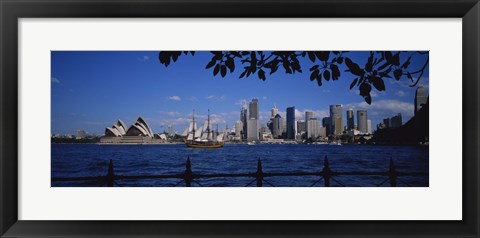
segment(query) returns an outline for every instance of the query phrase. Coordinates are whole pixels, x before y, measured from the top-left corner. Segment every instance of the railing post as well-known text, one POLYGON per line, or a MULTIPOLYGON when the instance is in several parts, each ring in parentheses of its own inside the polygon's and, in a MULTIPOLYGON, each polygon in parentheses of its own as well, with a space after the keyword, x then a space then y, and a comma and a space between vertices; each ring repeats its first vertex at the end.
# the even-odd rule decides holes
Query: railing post
POLYGON ((262 164, 260 159, 258 159, 257 167, 256 178, 256 183, 257 187, 262 187, 263 185, 263 177, 262 164))
POLYGON ((325 156, 324 161, 324 166, 322 171, 323 173, 324 183, 325 187, 330 187, 331 170, 330 169, 328 160, 327 156, 325 156))
POLYGON ((184 176, 185 186, 187 187, 191 187, 191 183, 193 179, 191 167, 191 164, 189 156, 187 158, 186 164, 186 168, 184 176))
POLYGON ((392 158, 390 158, 389 173, 390 183, 391 187, 396 187, 397 185, 397 174, 395 170, 395 166, 392 158))
POLYGON ((108 170, 108 172, 106 176, 107 183, 107 187, 113 187, 115 178, 114 170, 113 161, 114 160, 110 159, 108 170))

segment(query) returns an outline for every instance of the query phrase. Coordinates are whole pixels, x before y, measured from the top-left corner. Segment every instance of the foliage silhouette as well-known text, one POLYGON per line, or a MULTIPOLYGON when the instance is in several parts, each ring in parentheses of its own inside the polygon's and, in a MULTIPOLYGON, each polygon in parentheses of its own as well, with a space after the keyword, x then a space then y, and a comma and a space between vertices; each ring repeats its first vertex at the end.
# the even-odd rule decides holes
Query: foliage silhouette
MULTIPOLYGON (((322 86, 323 80, 330 81, 335 81, 339 79, 342 73, 339 66, 345 66, 345 72, 351 73, 355 77, 350 86, 350 90, 356 87, 366 103, 371 104, 372 100, 371 92, 373 87, 379 91, 385 91, 386 88, 384 80, 388 78, 399 81, 403 78, 409 79, 412 87, 416 86, 425 72, 429 63, 429 51, 370 51, 368 58, 363 66, 349 58, 349 51, 234 51, 211 51, 212 57, 210 61, 206 64, 206 69, 213 70, 213 76, 219 75, 224 78, 228 73, 232 73, 239 68, 238 65, 244 66, 239 78, 249 77, 256 74, 258 78, 264 81, 267 79, 267 74, 272 75, 282 68, 286 74, 303 73, 302 68, 309 68, 310 76, 310 81, 316 81, 318 86, 322 86), (424 62, 421 68, 413 69, 410 67, 413 55, 424 55, 424 62), (299 58, 306 58, 311 61, 312 66, 308 67, 302 67, 299 58)), ((176 62, 181 55, 195 55, 194 51, 162 51, 158 54, 160 63, 167 67, 173 62, 176 62)))

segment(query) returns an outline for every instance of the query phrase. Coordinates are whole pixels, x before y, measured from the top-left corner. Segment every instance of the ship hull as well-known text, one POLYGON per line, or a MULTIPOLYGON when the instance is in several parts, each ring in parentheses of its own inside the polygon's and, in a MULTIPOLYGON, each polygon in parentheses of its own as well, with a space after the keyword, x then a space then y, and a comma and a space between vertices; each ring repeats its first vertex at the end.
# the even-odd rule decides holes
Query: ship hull
POLYGON ((219 148, 223 147, 224 143, 222 142, 207 142, 201 143, 203 142, 186 141, 186 146, 190 148, 219 148))

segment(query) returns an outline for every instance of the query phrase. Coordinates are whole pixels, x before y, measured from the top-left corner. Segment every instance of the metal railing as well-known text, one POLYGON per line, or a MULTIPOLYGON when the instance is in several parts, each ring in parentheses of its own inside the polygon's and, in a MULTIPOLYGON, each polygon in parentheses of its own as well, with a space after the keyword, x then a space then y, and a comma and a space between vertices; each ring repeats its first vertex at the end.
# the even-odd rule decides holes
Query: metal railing
POLYGON ((273 177, 310 176, 321 177, 310 186, 314 186, 318 183, 323 180, 325 187, 331 187, 331 180, 342 186, 346 186, 334 178, 337 176, 385 176, 386 178, 383 182, 377 185, 377 187, 382 185, 389 181, 391 187, 396 187, 399 181, 408 186, 410 185, 398 177, 405 176, 428 176, 428 173, 420 172, 400 172, 396 170, 393 159, 390 159, 389 167, 387 171, 371 172, 358 171, 342 172, 336 172, 331 170, 327 156, 325 156, 322 170, 318 172, 280 172, 272 173, 264 172, 262 168, 262 161, 259 159, 257 163, 257 171, 249 173, 231 173, 201 174, 192 172, 190 157, 187 158, 184 172, 178 174, 156 175, 119 175, 115 174, 113 160, 110 160, 107 174, 104 176, 80 177, 61 177, 51 178, 52 182, 57 181, 99 181, 109 187, 113 187, 114 185, 121 186, 115 181, 122 180, 162 179, 180 179, 180 181, 173 186, 177 186, 184 181, 186 187, 191 187, 193 183, 203 187, 197 180, 203 178, 231 178, 246 177, 255 178, 250 182, 244 186, 249 186, 255 182, 257 187, 263 187, 264 182, 271 186, 275 186, 264 178, 273 177))

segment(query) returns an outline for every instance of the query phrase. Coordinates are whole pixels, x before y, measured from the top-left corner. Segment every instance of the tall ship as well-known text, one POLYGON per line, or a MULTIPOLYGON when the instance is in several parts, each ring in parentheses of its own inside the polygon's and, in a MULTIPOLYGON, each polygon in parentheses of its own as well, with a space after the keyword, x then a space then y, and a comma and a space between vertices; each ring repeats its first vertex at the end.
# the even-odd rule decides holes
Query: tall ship
POLYGON ((195 120, 194 113, 193 111, 192 117, 192 121, 183 134, 186 138, 185 143, 187 147, 194 148, 220 148, 224 146, 223 137, 223 133, 218 133, 218 130, 214 132, 211 128, 211 125, 209 113, 208 109, 208 117, 203 126, 198 129, 195 120))

